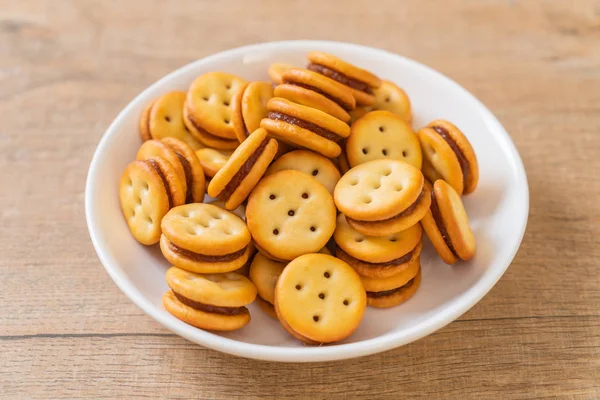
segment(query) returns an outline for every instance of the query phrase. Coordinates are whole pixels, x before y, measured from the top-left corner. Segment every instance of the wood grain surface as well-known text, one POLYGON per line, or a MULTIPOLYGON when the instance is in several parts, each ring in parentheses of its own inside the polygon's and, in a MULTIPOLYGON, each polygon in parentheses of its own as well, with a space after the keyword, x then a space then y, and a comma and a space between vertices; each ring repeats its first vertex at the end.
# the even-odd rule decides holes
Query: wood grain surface
POLYGON ((16 399, 51 398, 390 398, 600 398, 600 53, 600 2, 587 0, 359 1, 210 1, 0 0, 0 398, 16 399), (529 223, 521 249, 505 276, 479 304, 451 325, 415 343, 381 354, 347 361, 300 365, 259 362, 225 355, 194 345, 162 328, 124 296, 102 268, 89 239, 84 218, 84 188, 86 173, 96 144, 116 114, 141 90, 173 69, 212 53, 250 43, 288 39, 330 39, 376 46, 413 58, 449 75, 488 105, 511 134, 523 159, 528 176, 531 198, 529 223))

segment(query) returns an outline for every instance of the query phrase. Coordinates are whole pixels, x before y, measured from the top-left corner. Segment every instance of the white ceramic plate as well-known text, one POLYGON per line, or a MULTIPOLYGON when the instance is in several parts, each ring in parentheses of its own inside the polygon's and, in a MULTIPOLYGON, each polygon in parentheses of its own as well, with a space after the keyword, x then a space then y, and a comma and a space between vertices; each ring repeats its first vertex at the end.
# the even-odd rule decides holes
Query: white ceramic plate
POLYGON ((486 107, 458 84, 430 68, 398 55, 372 48, 342 43, 315 41, 292 41, 259 44, 226 51, 194 62, 168 75, 138 95, 114 120, 100 142, 91 163, 86 184, 86 216, 91 239, 101 261, 116 284, 132 301, 153 318, 172 331, 194 342, 219 351, 257 359, 292 362, 326 361, 368 355, 397 347, 419 339, 439 329, 462 315, 481 299, 501 277, 515 256, 526 227, 529 197, 525 172, 519 156, 506 131, 486 107), (136 242, 130 233, 120 210, 118 184, 123 169, 135 156, 141 142, 138 132, 138 121, 143 108, 154 98, 170 90, 186 90, 194 78, 209 71, 224 71, 236 74, 250 80, 268 80, 267 69, 272 62, 285 62, 300 66, 306 65, 306 54, 314 49, 334 54, 397 84, 405 89, 410 97, 414 112, 414 126, 418 128, 437 118, 447 119, 459 126, 471 142, 479 159, 480 179, 478 190, 463 198, 478 245, 476 256, 472 261, 454 266, 445 265, 427 243, 422 254, 422 284, 416 295, 405 304, 389 310, 368 309, 360 326, 351 337, 338 344, 319 347, 302 346, 282 329, 279 323, 267 316, 256 305, 250 305, 252 320, 248 326, 236 332, 220 334, 200 330, 178 320, 164 310, 160 299, 168 288, 163 277, 169 265, 156 247, 145 247, 136 242))

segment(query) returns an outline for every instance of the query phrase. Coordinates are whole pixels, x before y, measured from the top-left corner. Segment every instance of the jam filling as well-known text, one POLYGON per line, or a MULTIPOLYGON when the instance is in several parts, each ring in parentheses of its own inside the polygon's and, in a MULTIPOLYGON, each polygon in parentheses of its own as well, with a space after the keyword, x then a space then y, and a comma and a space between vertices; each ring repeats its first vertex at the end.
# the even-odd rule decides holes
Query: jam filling
POLYGON ((469 164, 464 154, 446 129, 442 127, 438 126, 433 126, 432 129, 436 132, 446 141, 453 151, 457 157, 460 165, 463 176, 463 187, 466 188, 467 182, 467 176, 469 173, 469 164))
POLYGON ((445 243, 451 252, 455 257, 460 259, 455 250, 453 246, 449 236, 445 225, 443 221, 435 195, 435 191, 431 189, 431 203, 430 210, 435 223, 445 243))
POLYGON ((260 156, 262 154, 270 139, 271 138, 266 137, 260 144, 257 148, 252 154, 244 163, 225 187, 217 196, 222 201, 226 202, 248 174, 260 156))
POLYGON ((227 307, 210 305, 198 302, 185 297, 174 291, 173 292, 176 298, 182 303, 188 306, 197 310, 209 313, 214 313, 224 315, 237 315, 242 314, 247 312, 247 307, 227 307))
POLYGON ((235 260, 241 257, 246 252, 247 246, 233 253, 218 256, 201 254, 188 250, 182 248, 169 241, 169 246, 170 250, 185 258, 198 262, 227 262, 235 260))
POLYGON ((322 95, 330 100, 334 102, 347 111, 351 111, 353 109, 350 105, 345 103, 339 99, 334 97, 333 96, 314 86, 309 85, 295 82, 285 81, 286 84, 288 84, 304 88, 313 91, 322 95))
POLYGON ((350 77, 344 74, 319 64, 310 63, 306 68, 310 70, 319 73, 347 86, 352 88, 372 95, 373 91, 371 87, 366 83, 350 77))
POLYGON ((301 119, 285 114, 278 112, 273 111, 269 111, 267 117, 270 119, 283 121, 290 124, 298 126, 301 128, 309 130, 314 133, 324 138, 332 141, 336 143, 340 143, 343 139, 343 138, 336 134, 311 122, 305 121, 301 119))
POLYGON ((183 167, 185 175, 187 191, 186 192, 186 204, 193 202, 193 193, 192 186, 193 184, 191 166, 188 160, 183 156, 179 153, 176 152, 176 156, 177 155, 183 167))
POLYGON ((169 209, 171 208, 173 204, 171 190, 167 180, 163 172, 158 164, 155 160, 151 159, 145 161, 150 164, 150 165, 158 174, 165 188, 167 194, 168 200, 169 209))
POLYGON ((386 262, 378 263, 373 263, 361 260, 354 257, 350 255, 345 252, 338 246, 337 252, 342 253, 342 257, 348 257, 346 258, 357 260, 357 261, 370 267, 382 267, 395 266, 403 264, 411 260, 414 252, 414 249, 410 251, 410 252, 399 258, 394 259, 386 262))
POLYGON ((376 292, 365 292, 367 293, 367 297, 374 298, 378 298, 388 296, 409 288, 414 284, 415 277, 402 286, 394 289, 384 291, 376 292))
POLYGON ((382 222, 386 222, 406 217, 413 213, 420 201, 424 195, 425 191, 422 191, 414 202, 407 208, 397 215, 387 219, 376 221, 361 221, 350 218, 347 215, 346 218, 355 221, 359 221, 360 223, 367 224, 370 222, 378 223, 382 222))

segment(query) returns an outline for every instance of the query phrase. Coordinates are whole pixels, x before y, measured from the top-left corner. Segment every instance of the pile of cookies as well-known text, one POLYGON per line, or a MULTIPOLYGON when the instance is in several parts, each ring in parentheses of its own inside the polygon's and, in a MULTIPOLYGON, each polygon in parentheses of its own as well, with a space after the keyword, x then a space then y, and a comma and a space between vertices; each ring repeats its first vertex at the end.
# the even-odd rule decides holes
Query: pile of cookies
POLYGON ((280 321, 283 328, 305 344, 331 343, 348 337, 359 325, 367 306, 386 308, 396 306, 411 298, 420 286, 423 230, 444 262, 451 264, 474 257, 475 240, 460 196, 474 191, 478 181, 478 163, 469 141, 453 123, 439 119, 414 133, 410 100, 404 91, 393 83, 331 55, 315 51, 309 54, 306 69, 278 63, 267 70, 273 82, 252 82, 224 72, 207 73, 194 80, 187 92, 170 92, 156 99, 142 112, 139 128, 143 141, 136 158, 126 168, 119 183, 122 210, 133 236, 145 246, 159 243, 163 256, 173 265, 165 275, 170 290, 164 295, 163 304, 172 315, 196 327, 211 330, 236 330, 251 322, 248 305, 256 301, 261 310, 280 321), (203 203, 206 193, 215 200, 203 203))

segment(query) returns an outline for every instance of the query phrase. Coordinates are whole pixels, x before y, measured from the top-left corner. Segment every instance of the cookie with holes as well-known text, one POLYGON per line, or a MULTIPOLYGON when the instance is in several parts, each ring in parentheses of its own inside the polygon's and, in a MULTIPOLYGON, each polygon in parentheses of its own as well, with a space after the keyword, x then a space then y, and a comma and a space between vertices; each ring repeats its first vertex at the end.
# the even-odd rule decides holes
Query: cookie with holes
POLYGON ((177 318, 191 325, 202 329, 220 331, 230 331, 240 329, 250 322, 250 314, 246 306, 255 300, 257 293, 256 287, 246 277, 232 272, 221 274, 200 274, 187 271, 174 266, 169 269, 166 274, 166 281, 171 290, 163 296, 163 304, 168 312, 177 318))
POLYGON ((161 157, 155 157, 147 160, 131 162, 123 172, 120 182, 120 202, 122 211, 131 232, 135 239, 141 243, 147 245, 155 244, 159 241, 161 233, 161 222, 163 218, 175 203, 182 204, 185 199, 185 195, 175 169, 168 161, 161 157))
MULTIPOLYGON (((172 165, 176 172, 176 176, 179 178, 181 189, 185 194, 187 191, 187 182, 185 170, 183 164, 183 162, 171 146, 161 141, 150 139, 152 140, 145 141, 140 148, 136 156, 136 160, 147 160, 156 157, 160 157, 168 161, 172 165)), ((171 206, 177 206, 185 203, 176 202, 171 206)))
POLYGON ((206 176, 212 178, 225 164, 233 152, 232 151, 215 149, 206 147, 208 148, 203 148, 196 151, 196 154, 203 168, 204 172, 206 176))
POLYGON ((267 117, 261 121, 261 127, 265 129, 274 137, 297 147, 301 147, 312 150, 330 158, 337 157, 341 152, 340 144, 350 133, 350 128, 346 123, 320 110, 294 103, 282 98, 274 97, 268 102, 267 106, 269 111, 267 117))
POLYGON ((284 72, 294 67, 293 65, 285 63, 274 63, 269 66, 268 70, 268 74, 271 79, 274 83, 278 85, 283 83, 283 76, 284 72))
POLYGON ((208 194, 212 197, 222 200, 225 204, 227 209, 232 210, 238 207, 247 197, 263 175, 276 154, 278 145, 276 140, 271 138, 267 137, 267 132, 263 129, 259 128, 250 135, 234 152, 225 164, 212 179, 208 187, 208 194))
POLYGON ((375 103, 374 90, 381 86, 381 80, 376 76, 370 72, 353 65, 335 56, 321 52, 312 52, 307 55, 310 62, 306 69, 316 72, 334 80, 344 85, 350 89, 356 100, 356 105, 369 106, 375 103))
POLYGON ((387 278, 401 273, 408 268, 415 259, 420 255, 422 247, 422 229, 420 225, 416 224, 400 232, 385 236, 372 236, 364 235, 354 229, 348 224, 343 214, 338 215, 336 230, 334 236, 336 247, 335 256, 346 262, 358 272, 360 276, 375 278, 387 278))
POLYGON ((263 178, 255 188, 249 197, 246 209, 246 222, 259 251, 264 251, 279 260, 291 260, 303 254, 316 252, 325 246, 334 232, 336 220, 336 209, 331 195, 324 186, 311 176, 295 170, 284 170, 263 178))
POLYGON ((171 209, 164 217, 161 224, 162 234, 160 241, 160 247, 163 254, 168 261, 178 267, 192 272, 203 273, 221 273, 233 271, 244 265, 249 258, 251 237, 244 221, 236 215, 211 204, 193 203, 171 209))
POLYGON ((431 205, 430 209, 421 221, 422 226, 437 252, 444 262, 448 264, 453 264, 460 260, 470 260, 475 254, 476 248, 476 244, 462 200, 455 189, 445 181, 441 180, 437 180, 430 191, 431 205))
POLYGON ((391 81, 383 80, 381 86, 373 91, 376 99, 372 107, 373 110, 386 110, 394 113, 402 117, 408 124, 412 124, 412 115, 410 99, 404 90, 392 82, 391 81))
POLYGON ((190 132, 183 120, 183 109, 186 97, 186 92, 174 91, 161 96, 151 103, 147 109, 143 113, 140 123, 140 131, 142 136, 145 140, 154 139, 159 140, 170 137, 181 140, 190 146, 195 151, 203 146, 194 137, 190 132))
POLYGON ((420 170, 405 162, 388 159, 368 161, 351 169, 340 179, 334 190, 334 197, 337 208, 344 214, 349 225, 365 235, 378 236, 383 236, 402 231, 419 222, 428 210, 430 203, 430 197, 424 184, 424 178, 420 170))
POLYGON ((478 184, 479 176, 478 162, 471 144, 461 131, 453 124, 444 120, 437 120, 432 122, 418 132, 418 137, 422 147, 423 155, 427 162, 426 176, 432 183, 441 177, 453 187, 459 195, 466 194, 473 192, 478 184))
POLYGON ((342 340, 351 335, 360 324, 366 308, 366 293, 360 278, 356 272, 346 263, 332 256, 323 254, 306 254, 295 259, 286 266, 277 281, 274 294, 275 308, 278 317, 284 328, 293 336, 307 344, 331 343, 342 340))
POLYGON ((376 159, 390 159, 404 161, 420 169, 422 164, 422 157, 420 144, 416 134, 407 122, 400 116, 388 111, 371 111, 352 124, 351 133, 346 142, 346 154, 351 167, 376 159))
POLYGON ((281 262, 275 261, 267 257, 260 253, 258 253, 254 258, 250 266, 249 277, 256 287, 258 292, 257 301, 260 308, 266 313, 274 318, 277 318, 274 308, 274 291, 278 279, 288 262, 281 262))
POLYGON ((367 291, 367 304, 372 307, 379 308, 390 308, 403 303, 412 298, 420 286, 421 280, 420 257, 416 257, 418 258, 412 262, 410 270, 396 276, 384 279, 362 278, 363 282, 367 291), (417 272, 409 278, 415 271, 417 272), (391 289, 383 289, 389 287, 391 289))
POLYGON ((319 109, 347 123, 350 119, 350 114, 347 112, 355 109, 355 100, 349 88, 327 77, 306 69, 294 68, 287 71, 283 74, 283 84, 279 85, 275 88, 275 96, 285 98, 291 101, 307 106, 319 109))
POLYGON ((296 170, 315 177, 332 195, 334 188, 341 176, 339 171, 330 159, 310 151, 304 150, 296 150, 283 155, 272 164, 266 171, 265 176, 271 175, 282 170, 296 170))
POLYGON ((232 100, 232 121, 237 139, 242 142, 253 132, 260 127, 260 121, 268 115, 267 103, 273 96, 273 88, 272 84, 268 82, 256 81, 243 86, 234 96, 232 100))

